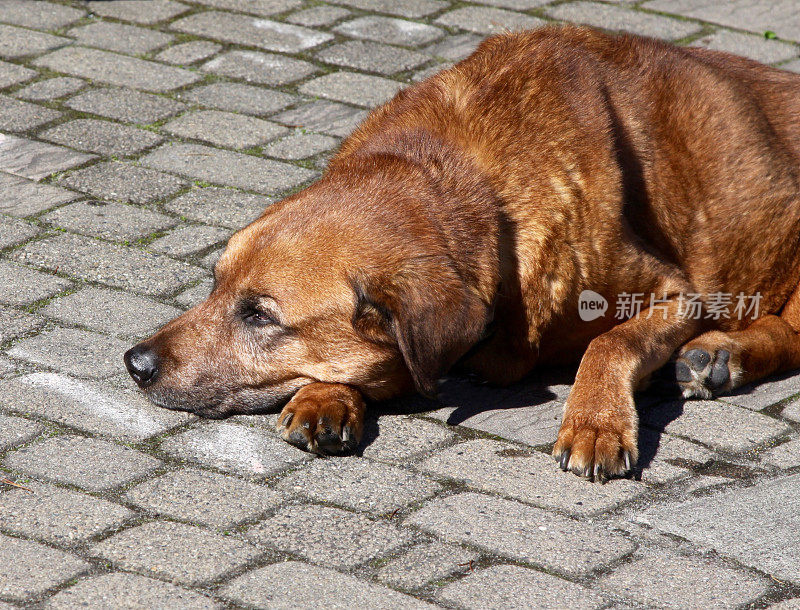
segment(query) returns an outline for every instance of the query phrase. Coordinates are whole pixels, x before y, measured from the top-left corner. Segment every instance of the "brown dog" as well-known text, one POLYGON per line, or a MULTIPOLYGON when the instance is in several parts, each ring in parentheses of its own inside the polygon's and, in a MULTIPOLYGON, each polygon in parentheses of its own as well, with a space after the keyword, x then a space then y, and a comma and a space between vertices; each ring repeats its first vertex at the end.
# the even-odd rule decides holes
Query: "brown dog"
POLYGON ((457 363, 496 384, 522 379, 537 364, 581 361, 553 453, 563 468, 597 480, 625 473, 637 459, 637 419, 632 393, 642 380, 678 352, 677 377, 685 396, 712 396, 800 362, 800 77, 724 53, 675 46, 631 35, 613 37, 585 27, 550 28, 489 38, 465 61, 405 90, 375 112, 347 139, 319 182, 269 208, 262 217, 233 236, 215 269, 215 286, 210 297, 125 354, 128 371, 156 404, 214 418, 284 406, 278 426, 287 442, 326 454, 352 450, 360 440, 366 400, 379 400, 416 390, 436 395, 437 379, 457 363), (601 306, 608 303, 605 315, 581 309, 601 306), (723 314, 719 294, 732 304, 723 314))

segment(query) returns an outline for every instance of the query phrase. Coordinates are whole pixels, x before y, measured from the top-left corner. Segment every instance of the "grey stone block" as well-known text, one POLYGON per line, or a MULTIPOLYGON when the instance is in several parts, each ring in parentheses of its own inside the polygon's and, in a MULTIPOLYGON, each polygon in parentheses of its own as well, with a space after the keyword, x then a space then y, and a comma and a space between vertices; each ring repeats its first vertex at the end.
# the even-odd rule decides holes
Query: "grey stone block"
POLYGON ((800 397, 789 402, 784 408, 781 413, 781 416, 792 421, 796 422, 800 422, 800 397))
POLYGON ((629 540, 600 527, 586 524, 517 502, 474 493, 462 493, 453 496, 432 500, 405 520, 405 524, 414 525, 439 536, 446 541, 469 543, 495 553, 571 576, 580 576, 614 562, 633 551, 635 547, 629 540))
POLYGON ((85 11, 66 6, 38 0, 0 0, 0 13, 4 22, 36 29, 51 30, 60 28, 79 19, 85 15, 85 11))
POLYGON ((180 98, 207 107, 259 116, 274 113, 296 102, 297 98, 291 95, 264 88, 237 83, 227 83, 221 82, 195 88, 180 94, 180 98))
POLYGON ((794 560, 800 550, 800 514, 796 509, 800 494, 800 473, 776 479, 762 481, 751 487, 734 489, 681 503, 658 506, 644 512, 645 517, 658 530, 668 532, 714 549, 721 555, 732 557, 745 565, 755 568, 780 580, 800 583, 800 565, 794 560))
POLYGON ((2 234, 0 234, 0 248, 5 248, 22 243, 33 237, 39 233, 39 228, 25 221, 11 218, 2 220, 2 234))
POLYGON ((298 132, 288 136, 263 148, 263 154, 269 156, 285 159, 296 160, 306 158, 331 149, 336 147, 339 143, 338 139, 319 134, 298 132))
POLYGON ((783 469, 791 468, 800 465, 800 438, 777 446, 761 454, 761 460, 765 462, 783 469))
MULTIPOLYGON (((22 601, 26 598, 38 595, 90 569, 90 564, 73 555, 30 541, 13 538, 0 534, 0 561, 3 577, 0 581, 0 596, 16 599, 22 601)), ((4 4, 0 1, 0 12, 4 4)))
POLYGON ((639 431, 639 462, 636 467, 641 473, 641 480, 649 484, 660 484, 685 476, 690 472, 687 468, 706 465, 719 458, 714 453, 695 443, 676 437, 667 434, 663 434, 642 426, 639 431))
POLYGON ((128 347, 127 343, 97 334, 74 329, 55 328, 17 342, 7 353, 11 356, 85 378, 103 378, 118 372, 122 356, 128 347))
POLYGON ((502 9, 485 7, 468 6, 445 13, 435 20, 437 24, 461 29, 485 35, 498 33, 504 30, 521 30, 535 28, 547 23, 540 19, 526 15, 502 9))
POLYGON ((78 492, 36 482, 29 481, 24 484, 31 491, 15 488, 0 494, 0 528, 12 534, 37 538, 56 544, 71 545, 119 526, 135 516, 134 512, 122 506, 78 492))
POLYGON ((231 236, 232 232, 226 229, 202 225, 180 227, 174 230, 165 236, 153 241, 147 246, 150 250, 176 257, 189 256, 225 241, 231 236))
POLYGON ((161 445, 161 449, 176 458, 253 478, 263 478, 297 464, 311 459, 311 455, 293 447, 262 429, 252 428, 230 423, 205 422, 197 427, 166 439, 161 445))
POLYGON ((41 81, 35 82, 16 92, 14 96, 31 101, 50 101, 75 93, 84 87, 87 84, 83 80, 71 77, 55 77, 41 81))
MULTIPOLYGON (((479 0, 478 4, 482 4, 523 11, 539 7, 550 3, 553 0, 479 0)), ((629 0, 621 0, 624 2, 629 0)))
POLYGON ((135 450, 95 439, 64 435, 39 441, 8 454, 3 462, 4 466, 44 479, 76 486, 91 491, 99 492, 125 484, 150 473, 161 465, 159 461, 135 450))
POLYGON ((264 144, 288 132, 286 128, 258 118, 214 110, 207 110, 188 113, 177 118, 164 125, 163 131, 186 138, 203 140, 219 146, 242 149, 264 144))
POLYGON ((95 14, 116 19, 144 24, 153 24, 176 16, 189 10, 189 6, 170 0, 94 0, 87 3, 88 8, 95 14))
POLYGON ((800 373, 796 372, 786 373, 768 380, 746 385, 734 390, 731 394, 720 397, 720 400, 756 411, 760 410, 800 393, 800 373))
POLYGON ((800 598, 792 598, 769 606, 769 610, 800 610, 800 598))
POLYGON ((46 223, 75 232, 119 241, 140 239, 157 231, 165 230, 175 225, 177 220, 156 212, 125 204, 91 200, 72 203, 49 213, 41 218, 46 223))
POLYGON ((368 413, 365 432, 365 439, 362 443, 362 453, 364 457, 383 461, 394 462, 407 461, 451 442, 456 439, 456 435, 451 431, 440 425, 417 418, 399 415, 385 415, 378 418, 372 418, 368 413))
POLYGON ((266 197, 240 192, 235 190, 215 187, 196 188, 180 196, 165 204, 165 209, 195 221, 214 224, 233 229, 240 229, 260 216, 272 200, 266 197))
POLYGON ((339 71, 319 77, 305 83, 299 87, 299 91, 309 96, 319 96, 341 102, 370 107, 376 106, 389 100, 403 87, 402 83, 378 77, 355 73, 339 71))
POLYGON ((123 89, 92 89, 78 95, 65 102, 65 106, 78 111, 94 114, 130 123, 149 124, 177 114, 187 107, 183 104, 174 100, 159 96, 123 89))
POLYGON ((0 356, 0 378, 13 374, 16 370, 16 366, 13 362, 1 355, 0 356))
POLYGON ((457 61, 462 59, 473 53, 483 39, 481 36, 470 34, 460 34, 462 35, 449 36, 442 41, 433 44, 425 48, 425 52, 431 55, 453 61, 457 61))
POLYGON ((545 9, 546 14, 555 19, 570 22, 583 23, 608 30, 621 31, 628 31, 647 36, 671 40, 682 38, 700 32, 701 26, 695 23, 631 10, 622 7, 592 2, 580 1, 545 9))
POLYGON ((65 272, 87 280, 99 282, 113 287, 136 291, 148 295, 155 295, 174 292, 183 285, 206 275, 201 269, 138 249, 124 247, 70 234, 62 234, 28 244, 13 252, 13 257, 50 269, 58 268, 65 272))
POLYGON ((39 75, 37 71, 16 64, 0 61, 0 89, 1 89, 22 83, 32 79, 39 75))
POLYGON ((50 610, 65 610, 79 608, 121 608, 133 610, 139 608, 179 608, 183 610, 208 610, 219 608, 219 604, 197 593, 160 581, 129 573, 120 572, 93 576, 82 580, 70 587, 59 592, 48 600, 46 606, 50 610))
POLYGON ((302 4, 300 0, 197 0, 198 3, 215 8, 228 9, 262 16, 266 16, 290 10, 302 4))
POLYGON ((790 430, 786 425, 766 416, 735 406, 716 401, 683 401, 674 403, 667 403, 649 408, 641 414, 641 422, 650 427, 695 440, 715 449, 735 452, 748 450, 786 433, 790 430))
POLYGON ((123 156, 134 154, 163 142, 163 138, 151 132, 106 121, 90 119, 78 119, 56 126, 38 135, 43 139, 89 152, 99 153, 108 156, 116 155, 123 156))
POLYGON ((743 571, 733 569, 712 560, 656 553, 624 565, 600 579, 599 584, 601 588, 611 594, 624 596, 650 607, 655 605, 666 608, 685 608, 687 603, 694 607, 730 607, 745 606, 767 592, 768 581, 762 577, 749 574, 743 571))
POLYGON ((784 70, 800 73, 800 59, 799 59, 781 65, 780 68, 784 70))
POLYGON ((417 46, 429 43, 442 37, 444 32, 438 28, 421 23, 399 19, 375 16, 368 16, 354 19, 336 26, 333 30, 340 34, 354 38, 364 39, 389 44, 409 46, 417 46))
POLYGON ((439 597, 443 600, 461 607, 472 609, 501 608, 525 610, 531 608, 543 609, 572 608, 597 608, 606 604, 601 596, 584 587, 548 574, 513 565, 500 565, 487 568, 448 585, 440 591, 439 597))
POLYGON ((210 11, 189 16, 173 22, 170 27, 181 32, 241 45, 251 46, 270 51, 285 53, 297 53, 314 47, 333 39, 333 35, 304 27, 263 19, 254 20, 253 18, 238 14, 210 11))
POLYGON ((13 305, 25 305, 54 295, 67 289, 72 285, 69 281, 4 261, 0 261, 0 298, 0 302, 13 305))
POLYGON ((30 55, 35 55, 71 43, 70 39, 58 36, 6 25, 0 25, 0 57, 9 58, 18 58, 30 55))
POLYGON ((83 45, 134 55, 143 54, 164 46, 173 40, 173 36, 153 29, 143 28, 131 25, 99 21, 91 23, 70 29, 67 34, 83 45))
POLYGON ((308 27, 316 27, 328 25, 351 14, 347 9, 332 6, 320 5, 299 11, 288 16, 285 20, 291 23, 308 27))
POLYGON ((215 54, 222 49, 222 45, 208 41, 201 41, 200 40, 182 43, 166 48, 155 56, 157 60, 176 65, 188 65, 207 58, 215 54))
POLYGON ((259 551, 251 545, 235 538, 214 533, 193 526, 170 522, 152 522, 117 534, 92 547, 92 554, 102 557, 125 569, 145 572, 163 578, 188 584, 195 584, 215 580, 227 573, 242 566, 259 555, 259 551))
POLYGON ((420 18, 441 10, 448 6, 448 2, 440 0, 336 0, 335 4, 341 4, 366 11, 390 14, 410 18, 420 18))
POLYGON ((370 608, 376 610, 430 608, 434 607, 403 594, 324 567, 318 567, 294 561, 288 561, 270 565, 239 576, 221 590, 223 596, 244 605, 255 607, 293 608, 300 610, 313 610, 319 607, 320 600, 325 600, 330 607, 346 606, 353 608, 370 608), (303 589, 303 595, 297 595, 298 588, 303 589))
POLYGON ((302 128, 334 136, 345 137, 366 117, 368 112, 333 102, 318 100, 294 109, 289 110, 272 117, 272 119, 287 126, 302 128))
POLYGON ((432 479, 392 465, 372 462, 359 457, 351 457, 329 460, 316 459, 302 469, 288 475, 278 485, 278 489, 309 497, 321 502, 345 506, 355 510, 386 515, 420 501, 440 491, 442 487, 432 479))
POLYGON ((43 325, 44 321, 38 316, 25 312, 1 306, 0 307, 0 343, 3 343, 37 329, 43 325))
POLYGON ((350 41, 331 46, 319 52, 315 57, 325 63, 388 75, 414 68, 430 60, 429 56, 409 50, 367 41, 350 41))
POLYGON ((551 456, 532 450, 523 450, 514 445, 483 439, 464 442, 438 452, 419 465, 422 470, 463 481, 472 488, 500 494, 540 506, 560 510, 571 514, 585 516, 608 510, 645 493, 648 489, 640 483, 626 479, 615 480, 603 485, 594 484, 585 479, 561 471, 551 456))
POLYGON ((151 513, 219 528, 231 527, 244 521, 254 519, 283 503, 284 499, 282 495, 262 485, 210 472, 191 469, 185 469, 175 472, 170 472, 158 478, 145 482, 125 493, 125 500, 151 513))
MULTIPOLYGON (((0 130, 15 132, 26 132, 59 118, 63 115, 57 111, 2 95, 0 95, 0 130)), ((24 77, 21 82, 29 79, 24 77)), ((0 80, 0 89, 3 85, 0 80)))
POLYGON ((180 178, 128 163, 114 162, 105 162, 75 171, 66 176, 60 178, 59 182, 76 189, 103 199, 139 203, 146 203, 162 199, 185 187, 187 183, 180 178))
POLYGON ((376 521, 363 516, 330 507, 307 505, 296 505, 282 508, 274 516, 247 530, 245 536, 259 545, 296 554, 310 561, 328 567, 345 568, 357 565, 389 553, 410 542, 412 538, 410 533, 381 521, 376 521))
POLYGON ((794 45, 779 41, 766 39, 762 36, 753 36, 728 30, 718 30, 693 42, 691 46, 700 46, 715 50, 728 52, 747 57, 765 63, 775 63, 793 58, 800 54, 800 50, 794 45))
POLYGON ((699 3, 694 0, 652 0, 642 4, 644 8, 685 16, 762 34, 766 31, 773 31, 782 38, 800 42, 800 8, 794 0, 709 0, 699 3))
POLYGON ((36 422, 19 417, 0 414, 0 451, 4 451, 13 446, 27 442, 31 440, 40 434, 44 430, 43 426, 36 422))
POLYGON ((377 580, 407 590, 414 590, 422 587, 433 580, 442 580, 457 575, 463 576, 470 572, 470 565, 479 558, 479 554, 459 547, 434 542, 417 545, 383 565, 377 573, 377 580))
POLYGON ((212 284, 211 280, 207 280, 183 292, 174 299, 180 305, 186 309, 190 308, 206 299, 211 292, 212 284))
POLYGON ((297 186, 309 180, 317 174, 313 171, 287 164, 257 157, 195 144, 166 144, 140 159, 142 164, 149 167, 188 176, 192 178, 209 181, 221 185, 247 189, 266 194, 272 193, 297 186))
POLYGON ((54 51, 37 59, 35 65, 71 75, 113 85, 154 92, 168 91, 191 84, 202 78, 198 74, 179 68, 99 50, 80 47, 70 47, 54 51))
MULTIPOLYGON (((140 441, 165 432, 190 420, 191 416, 185 413, 170 411, 154 406, 142 395, 131 387, 123 389, 109 383, 94 383, 76 379, 56 373, 37 372, 0 382, 3 393, 0 397, 0 406, 15 412, 42 417, 55 422, 93 434, 129 441, 140 441)), ((122 370, 122 359, 117 364, 118 370, 122 370)))
POLYGON ((97 157, 96 156, 79 153, 69 149, 15 136, 0 134, 0 164, 4 171, 36 180, 39 180, 55 172, 65 170, 84 163, 97 157))
POLYGON ((221 248, 211 252, 202 258, 199 262, 199 264, 208 269, 212 271, 223 252, 221 248))
POLYGON ((212 59, 201 66, 203 71, 255 83, 270 85, 281 85, 290 83, 303 78, 317 71, 316 67, 307 62, 279 55, 249 51, 230 50, 212 59))
POLYGON ((32 215, 76 199, 78 195, 64 189, 47 184, 40 184, 21 177, 12 175, 4 172, 0 172, 0 213, 20 217, 32 215))
POLYGON ((418 71, 413 74, 411 78, 412 82, 420 82, 447 68, 452 67, 453 63, 451 62, 446 62, 442 64, 437 64, 424 69, 418 71))

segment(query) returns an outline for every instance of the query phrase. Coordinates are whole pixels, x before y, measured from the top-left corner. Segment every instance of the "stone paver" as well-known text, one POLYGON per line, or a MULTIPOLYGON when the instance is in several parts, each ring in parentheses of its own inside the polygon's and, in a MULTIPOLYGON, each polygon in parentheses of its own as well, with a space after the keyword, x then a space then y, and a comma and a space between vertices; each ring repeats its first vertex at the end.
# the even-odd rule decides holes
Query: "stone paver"
POLYGON ((530 608, 597 608, 605 605, 602 597, 586 588, 548 574, 513 565, 500 565, 483 570, 444 587, 438 596, 442 599, 459 606, 472 609, 503 608, 524 610, 530 608))
POLYGON ((102 491, 119 486, 151 473, 160 465, 159 461, 145 454, 130 448, 95 439, 67 435, 63 435, 39 441, 10 453, 2 462, 5 466, 36 477, 76 486, 89 491, 102 491))
POLYGON ((156 515, 208 525, 219 528, 230 527, 238 523, 257 518, 266 512, 279 506, 285 501, 283 495, 262 485, 206 471, 191 469, 168 473, 156 479, 144 482, 126 493, 125 500, 156 515))
POLYGON ((141 162, 146 166, 222 185, 246 189, 267 194, 296 186, 311 179, 316 174, 310 170, 275 161, 195 144, 173 144, 162 146, 142 158, 141 162))
POLYGON ((76 556, 29 541, 13 538, 0 534, 0 596, 23 600, 29 597, 38 595, 90 569, 92 565, 76 556))
POLYGON ((325 600, 330 608, 349 607, 369 607, 377 610, 430 608, 435 607, 387 588, 372 584, 328 568, 314 566, 299 562, 291 561, 269 565, 238 577, 222 590, 222 596, 249 606, 259 607, 292 608, 310 610, 317 608, 320 600, 325 600), (303 589, 303 595, 298 595, 298 587, 303 589))
POLYGON ((290 466, 310 459, 310 455, 291 446, 262 430, 229 423, 218 423, 214 425, 204 425, 169 438, 161 445, 161 449, 177 458, 198 463, 225 471, 252 477, 264 477, 285 469, 290 466))
POLYGON ((491 496, 467 492, 430 501, 404 521, 436 535, 447 541, 467 543, 495 553, 572 576, 579 576, 600 568, 630 553, 635 547, 630 541, 614 533, 539 509, 516 502, 491 496))
POLYGON ((99 50, 79 47, 71 47, 57 50, 41 57, 33 63, 38 66, 48 68, 54 71, 113 85, 154 92, 169 91, 198 81, 200 76, 192 72, 179 68, 99 50))
POLYGON ((124 370, 121 353, 211 292, 211 269, 229 237, 280 198, 318 177, 341 142, 373 108, 404 88, 464 59, 487 35, 562 21, 627 31, 738 54, 800 73, 800 6, 793 0, 196 0, 0 0, 0 476, 0 560, 0 608, 433 607, 765 607, 796 608, 798 542, 800 375, 792 371, 711 401, 676 402, 655 392, 640 395, 639 463, 632 477, 597 485, 560 471, 550 454, 575 371, 547 369, 505 389, 445 378, 436 402, 415 397, 369 406, 363 439, 354 457, 320 459, 284 443, 274 430, 277 412, 212 421, 150 404, 124 370))
POLYGON ((714 549, 721 554, 734 558, 745 565, 756 568, 778 579, 800 584, 800 567, 794 559, 800 551, 800 515, 795 509, 800 493, 800 475, 795 475, 763 481, 752 487, 732 490, 674 505, 657 506, 645 512, 648 520, 656 528, 714 549))
POLYGON ((97 608, 104 607, 112 607, 123 610, 134 610, 145 607, 153 608, 160 607, 179 608, 183 610, 211 610, 222 606, 202 595, 165 582, 130 573, 120 572, 89 577, 58 593, 49 600, 46 607, 53 610, 66 610, 81 607, 97 608))
POLYGON ((122 506, 85 494, 53 486, 30 481, 25 483, 27 490, 15 488, 0 494, 0 528, 12 534, 42 539, 55 544, 71 545, 108 530, 118 527, 135 516, 134 512, 122 506))
POLYGON ((221 535, 193 526, 171 522, 152 522, 117 534, 94 546, 91 551, 93 555, 102 557, 125 569, 139 571, 191 585, 216 579, 224 574, 245 564, 259 555, 260 551, 253 546, 235 538, 221 535))
POLYGON ((688 599, 699 607, 733 607, 746 605, 765 593, 770 583, 767 579, 729 568, 717 562, 696 558, 659 554, 640 559, 622 566, 600 580, 600 587, 609 593, 624 596, 645 605, 667 608, 685 608, 688 599))
POLYGON ((296 554, 314 563, 329 567, 344 568, 354 566, 388 553, 412 541, 412 534, 386 523, 331 507, 299 505, 283 508, 260 524, 248 529, 245 535, 256 544, 296 554))
POLYGON ((94 383, 55 373, 37 372, 0 382, 0 407, 23 414, 37 416, 93 434, 131 441, 140 441, 165 432, 190 420, 189 414, 160 409, 148 402, 141 394, 130 389, 125 390, 108 383, 94 383))
POLYGON ((133 206, 119 203, 90 200, 73 203, 60 208, 41 217, 42 221, 57 227, 78 233, 98 236, 106 239, 118 241, 132 241, 169 228, 175 225, 177 220, 159 213, 133 206))

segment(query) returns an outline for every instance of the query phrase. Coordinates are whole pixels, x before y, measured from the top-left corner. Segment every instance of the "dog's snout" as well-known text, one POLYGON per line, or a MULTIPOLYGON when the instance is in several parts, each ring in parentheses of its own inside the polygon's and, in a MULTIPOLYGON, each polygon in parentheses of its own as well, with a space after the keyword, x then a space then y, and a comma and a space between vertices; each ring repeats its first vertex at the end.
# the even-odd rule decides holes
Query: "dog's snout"
POLYGON ((140 343, 129 350, 124 354, 124 362, 129 373, 136 383, 142 388, 147 387, 154 383, 158 375, 158 366, 159 362, 156 352, 140 343))

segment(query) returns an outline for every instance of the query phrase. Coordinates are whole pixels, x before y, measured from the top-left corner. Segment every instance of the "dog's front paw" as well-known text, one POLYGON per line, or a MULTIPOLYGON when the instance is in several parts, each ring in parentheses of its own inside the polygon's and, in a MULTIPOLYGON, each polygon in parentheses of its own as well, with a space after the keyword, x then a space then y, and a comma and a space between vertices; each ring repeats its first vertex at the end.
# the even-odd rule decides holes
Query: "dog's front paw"
POLYGON ((576 474, 594 481, 604 482, 609 478, 622 476, 631 471, 638 457, 637 440, 637 426, 633 404, 627 409, 583 407, 573 406, 568 403, 556 443, 553 450, 553 454, 563 471, 570 470, 576 474))
POLYGON ((276 428, 285 441, 304 450, 324 455, 331 455, 353 453, 363 436, 365 406, 362 395, 356 390, 346 385, 319 383, 314 383, 300 389, 284 408, 278 418, 276 428))

